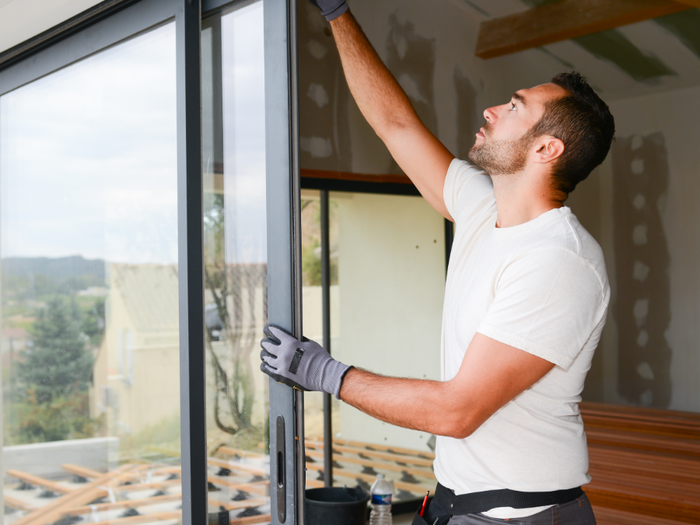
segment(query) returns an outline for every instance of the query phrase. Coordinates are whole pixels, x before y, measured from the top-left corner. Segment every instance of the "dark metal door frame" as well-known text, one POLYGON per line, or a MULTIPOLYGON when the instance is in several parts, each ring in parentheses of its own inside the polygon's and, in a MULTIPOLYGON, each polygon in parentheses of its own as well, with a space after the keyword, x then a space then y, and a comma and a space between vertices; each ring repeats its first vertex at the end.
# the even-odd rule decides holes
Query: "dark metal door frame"
MULTIPOLYGON (((263 0, 265 25, 266 138, 267 148, 266 164, 267 174, 268 244, 268 304, 270 321, 288 329, 298 336, 302 334, 301 301, 301 256, 298 103, 296 13, 296 0, 263 0)), ((271 506, 272 524, 302 524, 304 520, 304 507, 305 461, 303 426, 303 394, 270 379, 270 436, 271 506)))
MULTIPOLYGON (((178 187, 178 239, 180 343, 181 428, 183 525, 199 525, 208 523, 207 479, 205 350, 203 261, 201 75, 201 21, 203 12, 220 8, 232 2, 228 0, 107 0, 23 43, 0 54, 0 95, 8 92, 124 40, 174 19, 176 24, 178 187)), ((270 320, 301 334, 301 294, 297 80, 296 51, 296 0, 263 0, 265 22, 266 114, 267 131, 268 306, 270 320)), ((272 491, 272 523, 303 524, 304 463, 303 422, 303 394, 270 381, 271 487, 281 486, 284 497, 278 501, 274 487, 272 491), (282 452, 284 479, 277 480, 277 452, 282 452), (278 416, 284 422, 278 435, 276 423, 278 416), (285 449, 277 451, 278 436, 285 449)))

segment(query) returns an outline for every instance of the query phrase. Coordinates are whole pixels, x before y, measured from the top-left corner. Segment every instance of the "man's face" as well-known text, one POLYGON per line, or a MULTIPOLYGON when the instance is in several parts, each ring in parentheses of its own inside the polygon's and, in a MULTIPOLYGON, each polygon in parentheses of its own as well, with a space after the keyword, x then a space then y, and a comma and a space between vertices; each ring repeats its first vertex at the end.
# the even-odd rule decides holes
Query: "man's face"
POLYGON ((476 135, 476 141, 469 153, 469 160, 478 165, 491 175, 501 175, 517 173, 523 170, 527 163, 531 146, 536 138, 527 133, 540 119, 544 113, 545 105, 548 101, 565 96, 568 92, 559 86, 550 83, 515 92, 508 103, 486 109, 484 113, 486 123, 476 135))

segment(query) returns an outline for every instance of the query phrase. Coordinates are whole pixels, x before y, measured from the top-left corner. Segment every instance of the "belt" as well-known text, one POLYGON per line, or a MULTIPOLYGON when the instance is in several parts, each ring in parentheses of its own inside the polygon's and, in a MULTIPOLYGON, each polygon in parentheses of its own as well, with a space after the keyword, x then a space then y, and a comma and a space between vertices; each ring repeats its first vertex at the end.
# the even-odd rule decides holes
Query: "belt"
POLYGON ((523 492, 506 489, 502 489, 472 493, 461 495, 455 495, 453 491, 438 483, 435 498, 441 508, 451 515, 461 515, 478 513, 499 507, 527 508, 567 503, 580 497, 583 493, 581 487, 547 492, 523 492))

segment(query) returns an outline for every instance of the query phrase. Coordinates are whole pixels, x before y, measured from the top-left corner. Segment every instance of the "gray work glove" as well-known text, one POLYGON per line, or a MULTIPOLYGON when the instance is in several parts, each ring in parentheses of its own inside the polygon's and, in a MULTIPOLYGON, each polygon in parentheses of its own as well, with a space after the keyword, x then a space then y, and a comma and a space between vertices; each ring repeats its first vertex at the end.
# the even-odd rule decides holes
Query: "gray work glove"
POLYGON ((331 358, 330 354, 316 342, 309 340, 300 341, 286 331, 269 323, 263 330, 269 336, 261 340, 261 370, 277 381, 302 391, 320 391, 334 395, 339 399, 340 388, 345 375, 351 366, 345 365, 331 358))
POLYGON ((348 6, 345 0, 310 0, 310 2, 321 10, 321 14, 326 17, 329 22, 343 14, 348 10, 348 6))

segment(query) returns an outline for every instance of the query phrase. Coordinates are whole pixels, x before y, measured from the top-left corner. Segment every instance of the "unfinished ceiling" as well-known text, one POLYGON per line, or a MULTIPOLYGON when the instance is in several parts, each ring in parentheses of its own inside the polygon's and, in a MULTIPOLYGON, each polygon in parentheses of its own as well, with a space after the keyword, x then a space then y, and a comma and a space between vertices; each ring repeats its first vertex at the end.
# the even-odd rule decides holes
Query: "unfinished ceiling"
MULTIPOLYGON (((609 99, 630 97, 700 85, 700 10, 691 6, 700 4, 697 0, 680 0, 676 2, 661 0, 644 0, 637 2, 621 0, 451 0, 482 25, 482 35, 475 51, 478 56, 502 56, 506 54, 537 53, 545 60, 557 62, 560 68, 578 70, 588 78, 591 83, 609 99), (483 38, 487 28, 509 29, 507 23, 526 27, 521 36, 514 38, 515 46, 508 49, 495 38, 485 46, 483 38), (550 21, 542 23, 539 32, 545 34, 543 42, 557 40, 558 25, 568 25, 567 31, 559 31, 566 39, 534 48, 541 35, 529 30, 528 20, 538 22, 536 14, 542 13, 543 17, 557 10, 550 21), (588 4, 585 15, 596 9, 601 16, 591 22, 576 9, 578 4, 588 4), (601 31, 595 28, 596 22, 602 27, 616 27, 601 31), (633 5, 625 13, 621 4, 633 5), (611 12, 616 9, 623 11, 622 17, 611 12), (596 31, 588 34, 586 23, 596 31), (636 20, 656 16, 649 19, 632 23, 636 15, 636 20), (611 14, 605 21, 606 10, 611 14), (557 15, 562 22, 556 25, 557 15)), ((483 58, 488 61, 499 58, 483 58)))

